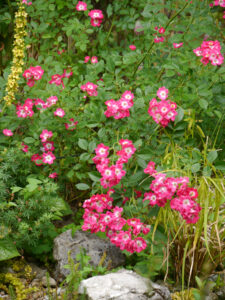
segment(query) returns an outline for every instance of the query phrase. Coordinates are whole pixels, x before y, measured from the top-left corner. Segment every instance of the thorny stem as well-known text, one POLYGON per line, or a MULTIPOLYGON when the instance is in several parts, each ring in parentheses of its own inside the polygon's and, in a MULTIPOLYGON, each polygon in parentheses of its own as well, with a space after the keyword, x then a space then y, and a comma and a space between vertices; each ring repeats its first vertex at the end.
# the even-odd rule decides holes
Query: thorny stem
MULTIPOLYGON (((151 50, 155 44, 154 41, 152 41, 147 52, 138 63, 133 74, 133 78, 136 73, 139 67, 144 60, 145 60, 146 56, 150 54, 151 52, 151 50)), ((178 15, 182 13, 182 12, 190 3, 191 2, 186 2, 184 6, 176 13, 175 13, 173 17, 171 17, 165 27, 165 31, 171 23, 178 15)))

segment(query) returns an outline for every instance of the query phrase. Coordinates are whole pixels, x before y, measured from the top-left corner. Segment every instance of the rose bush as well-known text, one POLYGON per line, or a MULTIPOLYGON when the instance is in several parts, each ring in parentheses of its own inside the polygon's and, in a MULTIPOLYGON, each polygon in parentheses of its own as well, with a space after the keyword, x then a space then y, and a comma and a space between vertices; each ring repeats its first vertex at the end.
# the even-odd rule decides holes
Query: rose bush
MULTIPOLYGON (((10 86, 10 64, 6 67, 2 78, 1 103, 1 128, 0 145, 2 153, 17 148, 21 149, 21 159, 27 162, 25 175, 42 181, 51 180, 58 184, 58 194, 70 203, 82 203, 85 208, 83 230, 102 231, 121 249, 139 253, 134 263, 138 266, 142 260, 149 262, 160 256, 156 269, 149 272, 155 276, 166 258, 162 247, 154 244, 155 238, 171 244, 174 240, 179 240, 179 229, 196 236, 195 245, 202 238, 197 231, 205 232, 211 217, 208 213, 210 207, 219 212, 224 201, 221 183, 212 185, 220 195, 216 204, 210 199, 207 205, 202 200, 202 194, 197 191, 203 180, 216 179, 223 181, 224 163, 221 149, 224 137, 223 123, 224 111, 223 58, 224 48, 219 5, 215 0, 213 9, 206 1, 161 1, 150 0, 118 1, 54 1, 36 0, 25 4, 28 17, 24 68, 19 80, 19 90, 11 104, 4 101, 7 92, 3 86, 10 86), (169 226, 163 214, 173 221, 169 226), (112 196, 107 194, 112 186, 114 190, 112 196), (138 236, 141 232, 146 235, 145 239, 138 236), (152 225, 150 232, 145 225, 152 225)), ((183 248, 191 251, 192 242, 188 242, 183 248)), ((220 256, 215 263, 215 267, 223 260, 224 256, 220 256)), ((26 189, 26 184, 20 182, 15 185, 26 189)), ((210 248, 206 238, 205 247, 210 254, 210 248)), ((221 227, 220 212, 216 218, 221 227)), ((13 194, 8 190, 6 200, 13 194)), ((8 209, 15 210, 14 205, 8 209)))

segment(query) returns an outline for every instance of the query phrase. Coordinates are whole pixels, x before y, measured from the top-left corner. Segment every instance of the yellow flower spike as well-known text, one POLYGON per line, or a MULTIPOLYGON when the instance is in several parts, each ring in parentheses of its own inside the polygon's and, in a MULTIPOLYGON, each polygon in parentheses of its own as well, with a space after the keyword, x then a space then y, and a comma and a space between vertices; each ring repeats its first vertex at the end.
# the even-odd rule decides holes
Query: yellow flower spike
POLYGON ((20 76, 22 72, 22 68, 24 64, 23 59, 25 55, 24 52, 25 47, 24 38, 27 34, 25 30, 25 29, 27 22, 27 14, 25 10, 24 5, 20 2, 18 10, 15 14, 15 28, 13 48, 12 53, 13 51, 13 57, 11 71, 10 75, 8 77, 6 88, 7 95, 3 98, 8 106, 15 100, 15 94, 18 90, 18 81, 20 76))

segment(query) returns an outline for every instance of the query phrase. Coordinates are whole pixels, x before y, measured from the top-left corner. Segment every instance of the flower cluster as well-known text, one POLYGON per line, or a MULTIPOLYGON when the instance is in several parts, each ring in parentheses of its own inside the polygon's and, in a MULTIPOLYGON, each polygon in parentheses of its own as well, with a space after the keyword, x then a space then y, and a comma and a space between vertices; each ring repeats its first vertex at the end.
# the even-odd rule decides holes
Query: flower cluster
POLYGON ((114 117, 114 119, 119 119, 127 117, 131 116, 130 115, 129 109, 133 106, 134 102, 133 103, 134 96, 130 91, 126 91, 122 94, 121 99, 117 100, 119 101, 112 100, 114 99, 108 100, 104 103, 107 105, 107 109, 104 113, 106 117, 114 117))
POLYGON ((27 84, 30 88, 31 87, 35 84, 35 81, 37 81, 41 79, 43 75, 44 71, 40 66, 35 66, 37 67, 31 67, 28 69, 24 71, 23 76, 26 80, 27 78, 27 84))
POLYGON ((170 205, 172 209, 179 211, 181 215, 187 223, 195 223, 198 221, 201 208, 198 203, 194 199, 198 198, 198 193, 196 189, 188 187, 189 179, 188 177, 181 177, 177 178, 171 177, 166 177, 166 174, 162 173, 157 173, 154 162, 149 162, 147 167, 144 171, 145 173, 150 175, 155 178, 151 183, 150 188, 153 192, 145 192, 143 201, 148 201, 150 206, 158 205, 160 207, 164 207, 169 199, 170 201, 170 205))
POLYGON ((89 17, 90 15, 91 19, 91 25, 95 27, 100 27, 100 26, 102 22, 104 17, 102 11, 97 9, 95 10, 91 10, 88 14, 89 17))
POLYGON ((22 0, 22 3, 28 5, 28 6, 32 5, 32 4, 31 0, 29 3, 27 0, 22 0))
POLYGON ((90 60, 92 64, 94 64, 98 63, 98 58, 96 56, 90 57, 91 56, 86 56, 84 60, 84 63, 86 63, 90 60))
POLYGON ((99 144, 95 150, 96 155, 93 159, 97 169, 103 177, 100 180, 101 184, 104 188, 108 188, 117 185, 125 174, 126 174, 126 172, 123 168, 123 164, 128 162, 128 159, 133 155, 136 150, 131 140, 126 140, 120 139, 119 143, 122 147, 122 149, 116 153, 119 158, 118 159, 114 165, 109 166, 110 162, 110 159, 108 158, 109 152, 109 147, 104 145, 105 144, 99 144))
POLYGON ((32 117, 34 113, 33 109, 32 109, 34 104, 32 99, 28 98, 29 99, 26 99, 23 105, 18 104, 16 107, 16 113, 19 118, 23 118, 32 117))
POLYGON ((150 101, 149 106, 148 112, 151 117, 152 117, 154 121, 164 127, 166 127, 170 121, 175 121, 175 118, 177 114, 176 110, 177 106, 175 102, 173 102, 170 100, 166 100, 168 96, 168 90, 164 87, 158 89, 157 94, 158 98, 163 101, 158 102, 156 98, 154 98, 150 101))
MULTIPOLYGON (((157 34, 157 33, 153 34, 156 36, 154 39, 154 43, 157 43, 164 42, 164 39, 166 39, 162 36, 157 36, 157 34)), ((156 26, 154 29, 159 33, 158 34, 163 35, 165 32, 165 28, 160 26, 161 27, 156 26)))
POLYGON ((122 250, 126 250, 131 253, 140 252, 145 249, 147 245, 145 240, 139 236, 141 233, 145 235, 149 233, 150 228, 141 222, 140 219, 133 218, 131 219, 126 219, 122 217, 123 208, 117 207, 112 206, 113 198, 110 197, 110 195, 113 190, 109 190, 107 194, 100 194, 94 195, 89 199, 84 202, 83 206, 85 210, 83 217, 84 221, 82 228, 84 231, 91 230, 92 233, 96 233, 100 231, 105 232, 110 241, 122 250))
POLYGON ((82 91, 87 92, 88 95, 91 96, 97 96, 98 94, 97 89, 98 85, 95 84, 90 82, 87 82, 87 83, 83 85, 80 87, 82 91))
POLYGON ((56 158, 54 154, 51 152, 55 149, 54 146, 54 142, 47 140, 53 136, 52 132, 45 129, 44 129, 40 135, 41 140, 43 147, 40 149, 44 152, 43 153, 42 155, 36 154, 32 155, 31 160, 32 161, 38 166, 42 165, 44 163, 49 164, 53 164, 53 163, 56 158))
POLYGON ((214 5, 216 6, 225 7, 225 0, 214 0, 214 5))
POLYGON ((27 14, 25 11, 24 5, 21 3, 19 6, 18 12, 16 12, 15 17, 15 30, 13 48, 13 59, 12 63, 11 72, 8 77, 6 89, 7 94, 4 98, 4 101, 5 99, 7 105, 11 105, 11 104, 15 99, 15 93, 17 92, 18 88, 18 82, 20 75, 22 72, 22 68, 24 63, 23 58, 24 58, 24 54, 25 44, 24 39, 27 34, 25 30, 26 25, 27 21, 27 14))
POLYGON ((220 52, 221 48, 220 42, 216 40, 217 41, 203 41, 203 42, 200 47, 197 48, 192 51, 197 55, 195 56, 202 56, 201 62, 205 65, 207 65, 210 61, 212 65, 221 65, 223 62, 224 58, 220 52))
POLYGON ((19 118, 23 118, 32 117, 34 113, 33 108, 33 106, 36 106, 36 109, 39 110, 43 110, 50 107, 55 104, 58 100, 57 96, 52 96, 48 98, 47 98, 46 102, 39 98, 37 99, 29 99, 31 98, 26 99, 23 105, 19 104, 16 107, 16 111, 17 115, 19 118))
POLYGON ((49 82, 50 84, 54 84, 58 86, 62 85, 62 86, 64 90, 65 86, 62 79, 64 78, 68 78, 73 75, 73 72, 69 70, 68 72, 66 69, 65 69, 62 75, 58 74, 56 74, 52 75, 51 80, 49 82))

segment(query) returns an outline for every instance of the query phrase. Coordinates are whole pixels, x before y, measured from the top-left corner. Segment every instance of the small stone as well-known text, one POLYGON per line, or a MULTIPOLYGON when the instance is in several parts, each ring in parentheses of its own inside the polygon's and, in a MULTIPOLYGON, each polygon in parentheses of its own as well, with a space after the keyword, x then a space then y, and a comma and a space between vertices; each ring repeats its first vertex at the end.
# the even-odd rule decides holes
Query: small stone
POLYGON ((36 265, 32 263, 29 263, 30 266, 32 270, 32 275, 35 276, 36 279, 42 279, 43 277, 44 276, 45 276, 47 271, 46 269, 42 269, 40 268, 36 265))
POLYGON ((35 287, 36 286, 37 287, 41 285, 40 279, 36 279, 36 277, 31 283, 31 287, 35 287))
POLYGON ((42 285, 46 287, 48 286, 48 284, 52 287, 56 287, 56 283, 55 279, 54 279, 50 277, 49 276, 48 280, 46 276, 44 276, 41 281, 42 281, 42 285))

